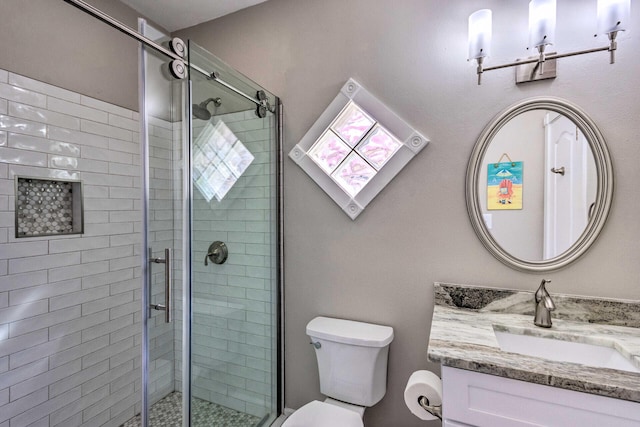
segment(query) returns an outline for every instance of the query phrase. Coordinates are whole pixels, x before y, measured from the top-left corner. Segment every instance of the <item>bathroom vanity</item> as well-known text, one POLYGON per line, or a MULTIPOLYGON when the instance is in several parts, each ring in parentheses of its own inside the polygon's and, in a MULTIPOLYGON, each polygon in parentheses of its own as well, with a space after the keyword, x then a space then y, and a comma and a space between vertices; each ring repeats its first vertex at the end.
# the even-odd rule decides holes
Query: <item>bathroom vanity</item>
POLYGON ((536 327, 533 323, 534 295, 530 292, 435 283, 435 305, 428 351, 429 361, 442 363, 443 397, 443 423, 444 427, 477 426, 503 427, 540 425, 565 427, 576 426, 640 426, 640 303, 632 301, 608 300, 552 294, 557 310, 553 312, 553 325, 550 329, 536 327))

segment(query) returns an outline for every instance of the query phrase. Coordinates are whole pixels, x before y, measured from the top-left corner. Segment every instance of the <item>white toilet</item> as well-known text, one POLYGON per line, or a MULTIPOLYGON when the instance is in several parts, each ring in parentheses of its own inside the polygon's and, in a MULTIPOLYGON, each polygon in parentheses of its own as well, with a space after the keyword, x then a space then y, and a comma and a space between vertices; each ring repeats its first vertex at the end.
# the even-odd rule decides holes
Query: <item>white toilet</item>
POLYGON ((373 406, 382 399, 386 392, 387 365, 389 345, 394 337, 392 327, 325 317, 316 317, 307 324, 306 332, 314 346, 319 369, 320 387, 321 393, 328 397, 324 402, 313 401, 303 406, 286 419, 281 427, 363 427, 363 416, 365 407, 373 406))

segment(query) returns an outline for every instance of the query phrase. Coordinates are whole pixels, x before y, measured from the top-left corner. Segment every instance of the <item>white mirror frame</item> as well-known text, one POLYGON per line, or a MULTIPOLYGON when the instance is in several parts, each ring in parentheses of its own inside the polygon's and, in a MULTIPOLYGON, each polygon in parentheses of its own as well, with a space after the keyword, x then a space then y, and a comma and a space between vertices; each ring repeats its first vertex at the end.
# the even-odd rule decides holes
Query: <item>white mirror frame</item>
POLYGON ((466 200, 468 213, 474 230, 483 244, 493 256, 508 266, 521 271, 535 273, 551 271, 560 269, 575 261, 586 252, 597 238, 605 224, 612 202, 614 187, 613 165, 604 139, 598 128, 582 109, 565 100, 552 97, 536 97, 523 100, 509 107, 494 118, 481 133, 474 147, 468 164, 466 178, 466 200), (594 157, 597 175, 597 186, 595 206, 586 228, 582 234, 570 248, 558 256, 550 259, 535 261, 517 258, 500 246, 491 234, 484 221, 480 203, 478 187, 483 169, 482 164, 484 156, 493 139, 503 126, 513 118, 528 111, 541 109, 553 111, 564 115, 573 121, 586 137, 594 157))

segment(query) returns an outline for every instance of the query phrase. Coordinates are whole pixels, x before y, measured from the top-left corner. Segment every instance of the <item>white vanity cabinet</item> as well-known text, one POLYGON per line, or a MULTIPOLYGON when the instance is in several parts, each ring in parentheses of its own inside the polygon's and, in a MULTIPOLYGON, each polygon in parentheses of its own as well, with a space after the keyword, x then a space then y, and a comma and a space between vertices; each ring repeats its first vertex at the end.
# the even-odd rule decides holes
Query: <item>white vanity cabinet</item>
POLYGON ((585 393, 454 368, 442 366, 443 394, 443 427, 518 427, 523 426, 574 427, 640 427, 640 403, 585 393))

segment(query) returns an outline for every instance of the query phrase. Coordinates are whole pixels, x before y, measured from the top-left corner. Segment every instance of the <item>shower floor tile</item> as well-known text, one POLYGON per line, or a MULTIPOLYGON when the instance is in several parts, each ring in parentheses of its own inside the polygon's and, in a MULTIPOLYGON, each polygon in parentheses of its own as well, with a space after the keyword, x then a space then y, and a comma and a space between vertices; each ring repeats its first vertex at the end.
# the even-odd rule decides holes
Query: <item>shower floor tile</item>
MULTIPOLYGON (((247 414, 236 411, 232 409, 199 399, 195 398, 192 401, 192 427, 254 427, 260 422, 260 418, 247 414)), ((149 414, 149 427, 181 427, 182 423, 181 419, 182 415, 182 394, 178 392, 174 392, 152 405, 149 414)), ((141 422, 140 414, 125 423, 120 427, 141 427, 141 422)))

